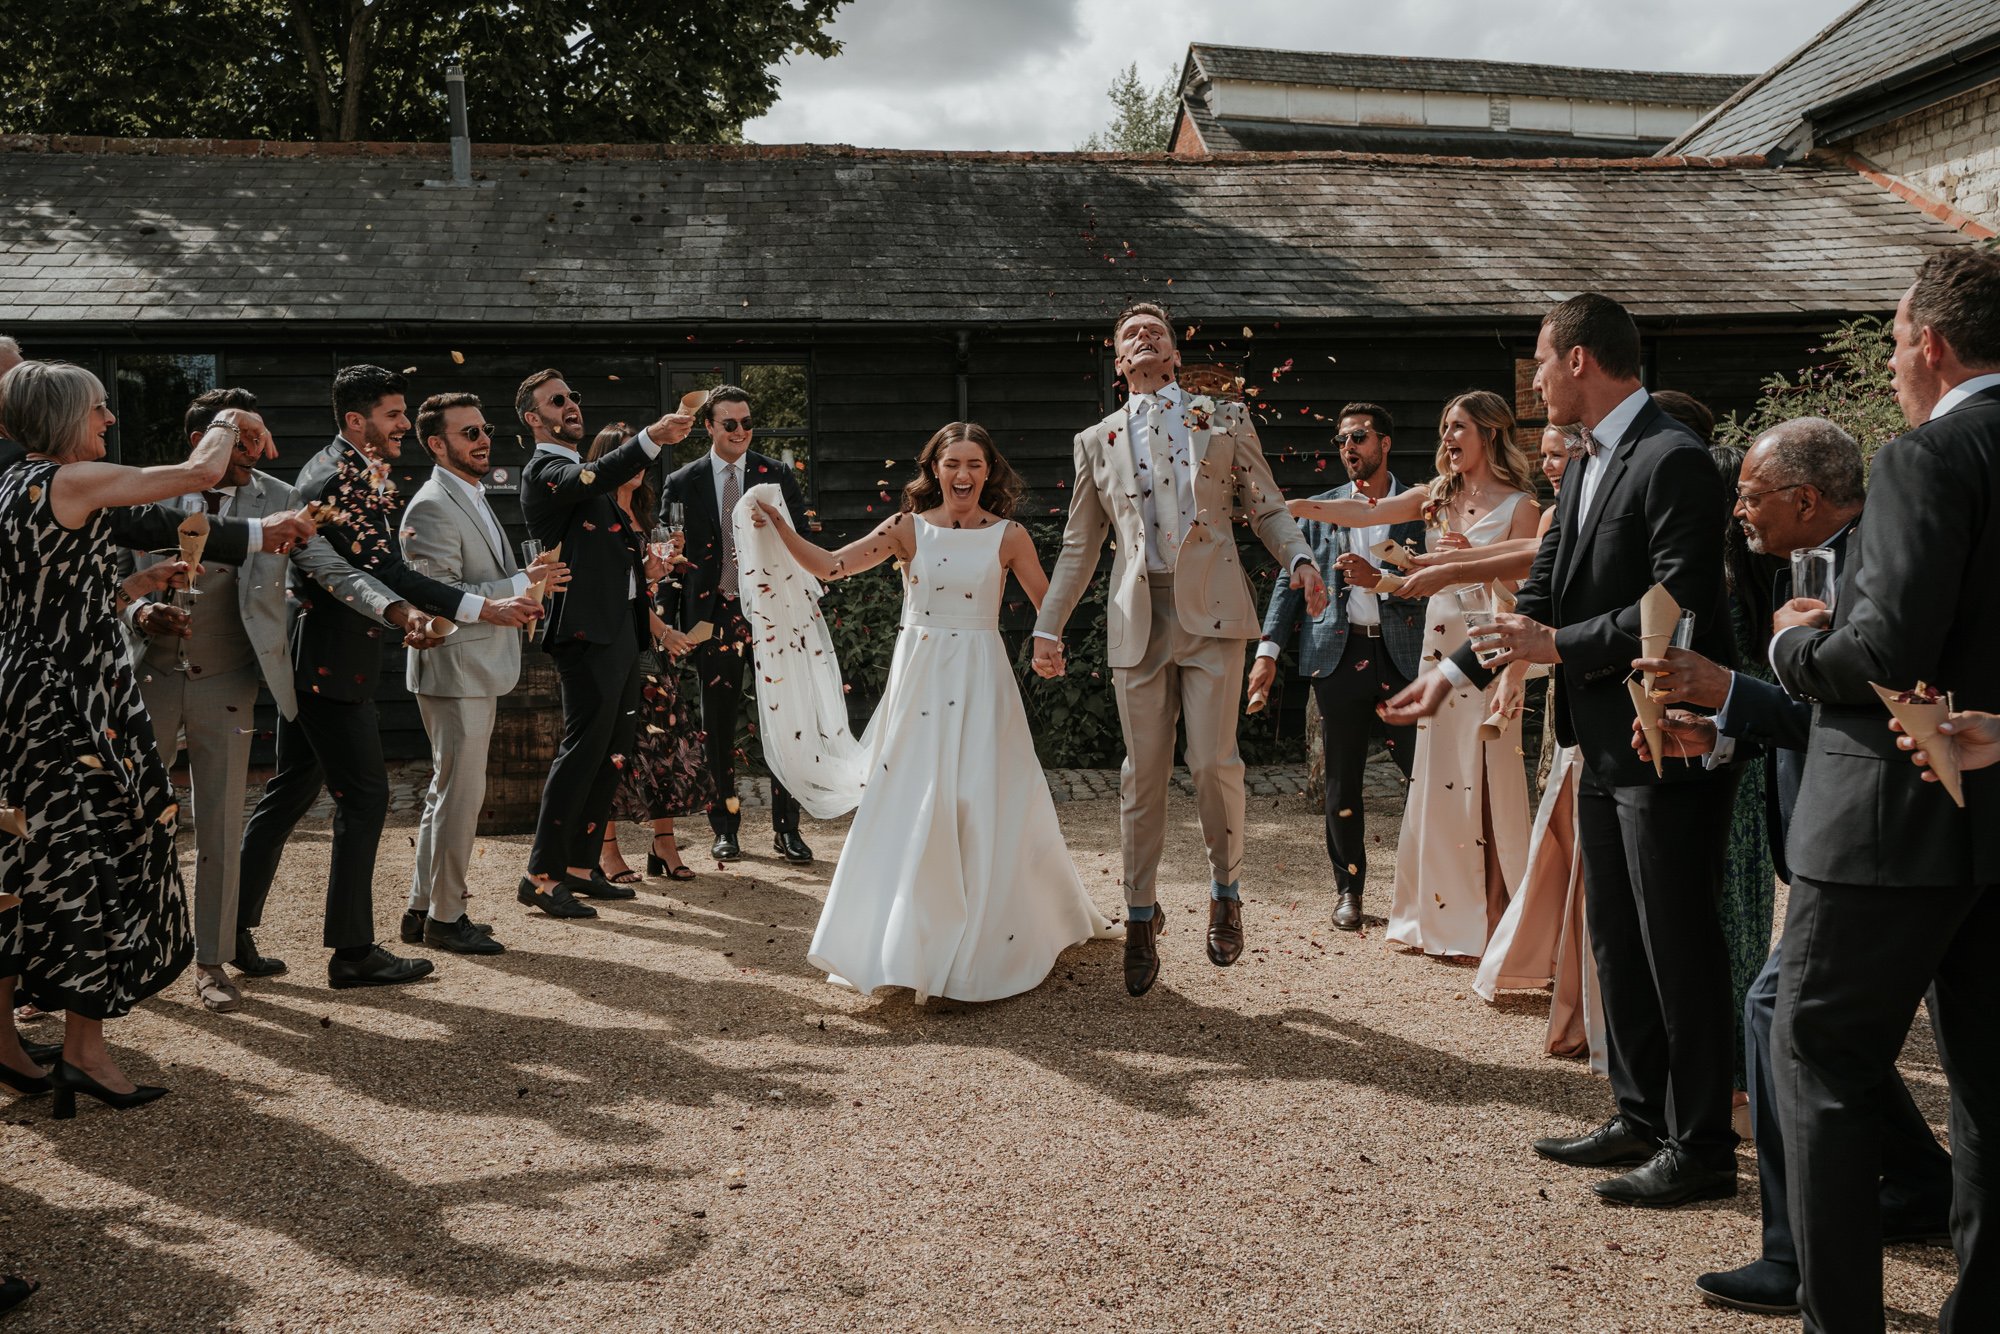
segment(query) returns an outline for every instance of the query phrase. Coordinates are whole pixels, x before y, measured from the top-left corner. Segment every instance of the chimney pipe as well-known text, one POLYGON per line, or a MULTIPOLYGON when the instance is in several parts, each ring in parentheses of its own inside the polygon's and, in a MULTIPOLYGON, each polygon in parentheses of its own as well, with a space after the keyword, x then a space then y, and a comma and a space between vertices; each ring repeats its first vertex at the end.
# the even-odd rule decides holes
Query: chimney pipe
POLYGON ((471 144, 462 64, 455 61, 446 68, 446 74, 451 132, 451 184, 467 188, 472 184, 471 169, 471 144))

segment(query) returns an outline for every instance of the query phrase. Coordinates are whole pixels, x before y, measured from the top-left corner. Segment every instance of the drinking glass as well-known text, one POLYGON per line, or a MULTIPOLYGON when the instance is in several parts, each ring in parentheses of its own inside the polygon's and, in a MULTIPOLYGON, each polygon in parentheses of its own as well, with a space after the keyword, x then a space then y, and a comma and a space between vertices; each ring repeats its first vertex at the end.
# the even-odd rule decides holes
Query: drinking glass
POLYGON ((683 503, 678 501, 668 502, 666 509, 666 519, 665 526, 671 536, 684 531, 685 524, 684 519, 685 512, 683 503))
MULTIPOLYGON (((520 541, 523 571, 527 569, 543 554, 544 544, 532 538, 520 541)), ((529 623, 520 632, 524 641, 532 645, 545 621, 539 619, 529 623)), ((546 608, 546 593, 543 604, 546 608)))
POLYGON ((1681 611, 1670 636, 1670 647, 1692 650, 1696 615, 1690 610, 1681 611))
POLYGON ((1458 598, 1469 640, 1473 641, 1475 656, 1483 664, 1489 664, 1501 654, 1501 649, 1479 649, 1478 644, 1484 632, 1497 624, 1498 609, 1494 595, 1484 584, 1470 586, 1460 590, 1458 598))
POLYGON ((1791 556, 1793 583, 1793 597, 1817 600, 1830 612, 1834 609, 1836 597, 1835 552, 1829 546, 1795 550, 1791 556))
POLYGON ((654 526, 649 535, 650 554, 658 561, 665 563, 670 560, 670 549, 675 530, 671 522, 654 526))

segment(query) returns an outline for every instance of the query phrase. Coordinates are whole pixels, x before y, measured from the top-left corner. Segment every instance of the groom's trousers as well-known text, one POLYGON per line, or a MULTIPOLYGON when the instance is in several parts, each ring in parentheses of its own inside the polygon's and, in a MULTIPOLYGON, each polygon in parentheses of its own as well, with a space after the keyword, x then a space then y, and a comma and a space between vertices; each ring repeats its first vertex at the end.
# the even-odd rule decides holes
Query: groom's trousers
POLYGON ((1225 886, 1237 882, 1242 861, 1244 812, 1244 766, 1238 751, 1236 728, 1249 646, 1247 641, 1195 635, 1182 628, 1175 607, 1172 574, 1148 574, 1151 614, 1144 657, 1135 667, 1112 669, 1126 756, 1121 771, 1121 839, 1125 903, 1136 908, 1156 903, 1156 880, 1165 840, 1167 803, 1174 759, 1177 720, 1186 723, 1186 759, 1196 791, 1198 813, 1214 881, 1225 886))

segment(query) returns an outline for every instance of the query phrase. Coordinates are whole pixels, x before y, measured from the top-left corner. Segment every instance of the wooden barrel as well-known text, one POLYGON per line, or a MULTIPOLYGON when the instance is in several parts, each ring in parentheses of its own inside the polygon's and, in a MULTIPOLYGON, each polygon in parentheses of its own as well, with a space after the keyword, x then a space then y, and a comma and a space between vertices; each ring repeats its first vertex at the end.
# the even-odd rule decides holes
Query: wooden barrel
POLYGON ((489 753, 486 796, 478 828, 480 835, 527 833, 534 829, 544 786, 563 730, 558 679, 549 656, 530 645, 523 650, 520 680, 514 691, 501 698, 489 753))

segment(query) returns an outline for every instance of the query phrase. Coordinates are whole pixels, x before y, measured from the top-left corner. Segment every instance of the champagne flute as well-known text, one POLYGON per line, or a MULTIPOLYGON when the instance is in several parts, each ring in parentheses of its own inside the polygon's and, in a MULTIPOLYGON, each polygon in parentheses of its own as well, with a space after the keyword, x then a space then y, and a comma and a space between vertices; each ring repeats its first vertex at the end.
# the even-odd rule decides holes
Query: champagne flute
POLYGON ((1692 650, 1693 645, 1696 615, 1692 610, 1682 610, 1670 635, 1670 647, 1692 650))
MULTIPOLYGON (((527 570, 543 555, 544 543, 528 537, 520 542, 523 570, 527 570)), ((543 621, 539 619, 523 627, 521 632, 524 642, 532 643, 543 621)), ((530 587, 534 577, 530 574, 530 587)))
POLYGON ((666 507, 666 521, 665 525, 670 535, 677 535, 683 532, 685 527, 685 515, 684 504, 679 501, 670 501, 666 507))

